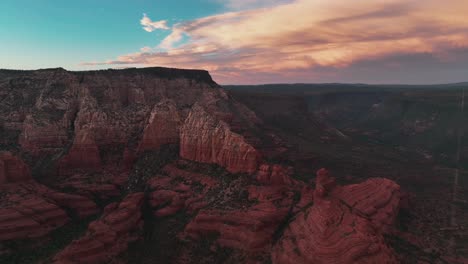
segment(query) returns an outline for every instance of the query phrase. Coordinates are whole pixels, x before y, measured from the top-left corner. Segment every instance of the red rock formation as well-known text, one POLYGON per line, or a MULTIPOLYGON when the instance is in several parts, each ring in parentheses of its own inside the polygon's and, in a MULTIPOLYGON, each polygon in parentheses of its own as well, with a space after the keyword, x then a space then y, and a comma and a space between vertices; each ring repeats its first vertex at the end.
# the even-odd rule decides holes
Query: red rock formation
POLYGON ((163 170, 169 177, 158 176, 149 180, 148 184, 152 192, 149 197, 149 204, 153 208, 155 217, 163 217, 173 215, 183 209, 190 213, 192 213, 206 206, 207 204, 204 198, 207 192, 218 185, 216 181, 205 175, 191 172, 180 169, 172 165, 167 165, 163 170), (173 180, 181 177, 182 182, 173 180))
POLYGON ((183 142, 180 153, 184 158, 207 163, 214 163, 227 168, 230 172, 245 172, 253 174, 257 171, 259 151, 255 149, 262 141, 257 135, 260 130, 257 126, 261 122, 251 110, 233 99, 213 81, 207 72, 158 68, 130 69, 113 71, 69 72, 63 69, 51 69, 36 71, 5 72, 1 75, 7 80, 0 85, 0 94, 7 94, 16 87, 22 87, 1 101, 0 107, 3 111, 0 115, 1 126, 12 136, 4 140, 2 144, 19 144, 24 152, 32 156, 32 163, 41 162, 44 154, 55 159, 60 157, 58 166, 60 174, 68 174, 79 169, 87 169, 96 170, 108 164, 109 157, 116 154, 112 151, 106 152, 106 147, 111 146, 121 149, 119 160, 112 159, 111 166, 118 162, 126 169, 130 168, 135 154, 148 150, 154 150, 165 144, 183 142), (19 110, 11 107, 25 98, 29 101, 19 110))
POLYGON ((201 106, 196 104, 192 109, 184 123, 181 129, 180 136, 180 156, 187 159, 199 162, 218 164, 233 173, 243 172, 252 174, 257 170, 259 159, 259 154, 254 147, 248 144, 242 136, 231 131, 228 124, 223 121, 218 120, 210 114, 201 106))
MULTIPOLYGON (((31 218, 31 215, 26 216, 22 214, 16 210, 11 208, 0 208, 0 241, 5 241, 17 239, 31 238, 40 237, 46 235, 51 229, 51 227, 43 226, 38 222, 31 218)), ((42 212, 40 208, 38 208, 38 214, 41 214, 42 212)))
POLYGON ((46 187, 42 185, 35 183, 27 185, 23 185, 22 187, 29 190, 30 192, 39 194, 44 198, 54 203, 62 208, 65 208, 73 212, 79 218, 84 218, 93 215, 98 214, 99 210, 93 200, 87 197, 79 195, 64 193, 53 190, 46 187))
POLYGON ((47 152, 47 149, 52 148, 61 148, 65 146, 68 140, 68 136, 67 132, 68 126, 66 120, 60 120, 56 122, 49 120, 45 117, 40 120, 36 117, 31 114, 25 118, 23 125, 22 132, 19 138, 19 143, 23 149, 27 151, 32 154, 37 154, 41 152, 47 152))
POLYGON ((4 183, 13 182, 18 182, 25 181, 31 179, 31 175, 29 167, 20 159, 15 156, 9 152, 4 152, 0 151, 0 184, 4 183))
POLYGON ((102 165, 98 147, 95 141, 93 136, 90 131, 82 131, 76 135, 73 145, 67 155, 63 157, 60 161, 60 172, 64 173, 72 169, 80 168, 89 169, 94 169, 98 168, 102 165))
POLYGON ((115 203, 111 204, 106 207, 102 216, 97 220, 89 224, 88 230, 84 236, 79 239, 74 241, 54 257, 54 263, 87 263, 91 264, 96 263, 106 263, 122 253, 126 251, 129 243, 138 239, 140 235, 139 233, 142 228, 143 223, 141 213, 144 195, 143 193, 135 193, 127 196, 119 204, 115 203))
POLYGON ((22 183, 6 184, 0 187, 0 225, 0 241, 41 237, 46 235, 53 230, 69 222, 70 218, 67 214, 65 209, 69 210, 74 212, 76 216, 82 218, 98 213, 97 205, 89 199, 85 197, 57 192, 33 181, 27 181, 22 183))
POLYGON ((137 158, 135 153, 134 153, 127 147, 126 147, 123 154, 122 161, 122 166, 125 171, 131 170, 136 159, 137 158))
POLYGON ((308 206, 312 205, 314 199, 312 198, 314 197, 313 193, 314 193, 312 188, 309 186, 303 186, 300 191, 301 197, 299 201, 299 202, 296 203, 293 210, 293 213, 296 214, 302 210, 306 209, 308 206))
POLYGON ((44 236, 52 230, 63 225, 69 221, 69 219, 65 211, 51 201, 34 192, 29 191, 29 190, 18 185, 9 184, 0 189, 3 194, 0 201, 0 241, 39 237, 44 236))
POLYGON ((333 194, 336 197, 353 209, 353 213, 358 214, 368 219, 372 222, 373 226, 384 231, 389 231, 394 227, 395 221, 398 214, 400 202, 400 187, 394 182, 390 180, 381 178, 374 178, 366 180, 362 183, 344 186, 342 190, 333 194))
POLYGON ((6 183, 8 179, 5 171, 5 165, 3 160, 0 160, 0 184, 6 183))
POLYGON ((60 189, 73 190, 74 193, 87 197, 91 199, 98 198, 103 201, 120 196, 122 190, 128 179, 128 173, 125 172, 121 173, 115 173, 107 171, 100 171, 99 177, 92 173, 84 173, 76 174, 59 179, 59 183, 54 185, 60 189))
POLYGON ((150 150, 159 149, 163 144, 178 143, 179 141, 179 130, 181 123, 181 118, 179 115, 176 104, 171 100, 164 100, 156 105, 153 109, 147 124, 144 129, 143 136, 138 148, 140 152, 146 150, 150 150))
POLYGON ((202 185, 211 188, 217 187, 218 181, 206 175, 200 173, 196 173, 178 168, 171 164, 168 164, 170 165, 166 165, 163 169, 163 172, 173 178, 180 177, 187 181, 191 183, 196 182, 202 184, 202 185))
POLYGON ((293 183, 291 176, 293 172, 291 167, 286 168, 280 165, 262 164, 259 168, 256 178, 260 183, 270 185, 292 185, 293 183))
POLYGON ((273 235, 290 210, 292 203, 292 193, 283 187, 266 187, 252 186, 248 188, 249 194, 249 200, 258 202, 259 203, 244 209, 232 210, 201 210, 198 214, 185 228, 185 234, 195 240, 208 235, 217 235, 218 237, 216 241, 220 246, 238 249, 250 252, 255 252, 264 251, 270 245, 273 235))
MULTIPOLYGON (((385 243, 382 233, 373 220, 369 220, 366 215, 361 214, 352 207, 357 205, 364 211, 363 207, 373 208, 377 205, 399 202, 393 200, 391 196, 369 196, 368 193, 354 191, 365 189, 369 183, 363 182, 362 186, 349 188, 336 186, 334 179, 329 176, 327 171, 321 170, 317 173, 316 188, 314 192, 314 205, 305 211, 297 214, 284 232, 282 237, 275 246, 272 253, 272 261, 279 264, 298 263, 398 263, 394 253, 385 243), (348 202, 342 199, 352 199, 358 203, 348 202)), ((399 187, 392 182, 383 181, 379 183, 389 186, 383 190, 394 189, 390 193, 398 192, 399 187)), ((383 211, 388 212, 384 207, 383 211)))

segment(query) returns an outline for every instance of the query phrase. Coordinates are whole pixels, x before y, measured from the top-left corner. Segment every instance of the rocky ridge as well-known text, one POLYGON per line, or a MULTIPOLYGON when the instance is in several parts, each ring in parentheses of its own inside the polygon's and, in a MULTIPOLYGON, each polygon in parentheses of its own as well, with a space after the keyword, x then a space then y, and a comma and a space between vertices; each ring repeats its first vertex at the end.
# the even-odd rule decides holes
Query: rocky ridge
POLYGON ((42 237, 72 221, 101 213, 99 219, 90 223, 85 234, 57 252, 53 258, 56 263, 106 263, 122 259, 133 243, 154 243, 145 236, 150 222, 166 220, 181 214, 187 215, 186 224, 176 233, 177 241, 193 241, 192 245, 184 246, 173 261, 177 263, 198 262, 187 258, 197 253, 194 245, 208 239, 212 253, 216 255, 226 249, 235 250, 230 259, 251 262, 296 263, 374 263, 378 260, 397 262, 395 254, 385 243, 383 235, 391 232, 399 209, 399 186, 390 180, 374 179, 347 186, 337 186, 325 171, 319 171, 315 185, 294 178, 294 168, 275 163, 287 149, 281 138, 266 132, 262 121, 249 109, 235 100, 215 83, 206 71, 149 68, 82 72, 69 72, 62 69, 51 69, 35 71, 0 71, 0 133, 3 137, 0 147, 8 151, 0 153, 0 189, 5 190, 0 197, 0 258, 4 241, 42 237), (143 169, 136 165, 145 154, 163 149, 169 145, 177 146, 177 159, 154 166, 155 158, 143 163, 143 169))

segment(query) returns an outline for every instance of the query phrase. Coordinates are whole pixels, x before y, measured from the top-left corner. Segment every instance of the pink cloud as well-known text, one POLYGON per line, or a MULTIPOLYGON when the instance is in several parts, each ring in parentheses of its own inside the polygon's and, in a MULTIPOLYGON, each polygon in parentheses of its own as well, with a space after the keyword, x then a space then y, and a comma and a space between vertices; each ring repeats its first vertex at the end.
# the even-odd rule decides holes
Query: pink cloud
POLYGON ((261 8, 266 7, 270 7, 280 5, 286 3, 293 2, 293 0, 218 0, 216 1, 222 4, 229 10, 238 10, 236 11, 251 9, 261 8))
MULTIPOLYGON (((124 55, 100 64, 132 64, 207 69, 222 83, 245 82, 245 72, 264 76, 284 76, 291 80, 300 72, 302 79, 306 73, 311 81, 319 80, 316 69, 340 69, 351 67, 360 61, 375 60, 400 54, 431 54, 435 58, 450 60, 457 59, 452 55, 454 50, 468 47, 468 2, 463 0, 451 0, 449 5, 445 2, 434 0, 421 1, 411 0, 364 0, 344 2, 339 0, 297 0, 289 3, 251 10, 225 13, 184 22, 173 26, 171 34, 160 43, 154 52, 147 49, 131 54, 124 55), (187 36, 188 41, 181 43, 183 36, 187 36)), ((147 25, 152 25, 151 29, 156 27, 152 21, 148 19, 147 25)), ((248 82, 258 82, 254 80, 248 82)))

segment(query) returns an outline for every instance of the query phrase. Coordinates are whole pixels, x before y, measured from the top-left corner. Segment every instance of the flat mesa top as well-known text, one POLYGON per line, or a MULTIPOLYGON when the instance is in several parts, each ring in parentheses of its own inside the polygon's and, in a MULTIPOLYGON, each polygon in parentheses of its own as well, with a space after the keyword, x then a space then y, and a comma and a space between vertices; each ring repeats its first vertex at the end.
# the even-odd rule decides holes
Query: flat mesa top
POLYGON ((204 70, 192 69, 179 69, 175 68, 155 67, 147 67, 145 68, 136 68, 114 69, 97 70, 85 71, 69 71, 62 68, 52 68, 33 70, 20 70, 0 69, 0 78, 4 75, 19 75, 50 72, 51 73, 56 73, 60 72, 73 74, 80 75, 112 75, 116 74, 121 75, 138 75, 136 74, 150 75, 155 77, 171 79, 183 78, 192 79, 199 81, 202 81, 210 83, 214 83, 212 78, 208 71, 204 70))

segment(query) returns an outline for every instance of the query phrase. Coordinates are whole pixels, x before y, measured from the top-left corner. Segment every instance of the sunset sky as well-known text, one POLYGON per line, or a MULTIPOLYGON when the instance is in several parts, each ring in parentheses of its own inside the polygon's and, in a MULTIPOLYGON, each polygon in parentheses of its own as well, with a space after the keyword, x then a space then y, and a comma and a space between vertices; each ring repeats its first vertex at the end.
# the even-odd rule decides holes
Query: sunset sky
POLYGON ((401 83, 440 83, 468 81, 468 0, 228 0, 131 0, 88 0, 72 1, 50 0, 0 0, 0 68, 29 69, 61 67, 71 70, 159 66, 185 68, 197 68, 209 70, 216 81, 222 84, 238 84, 320 82, 401 83))

